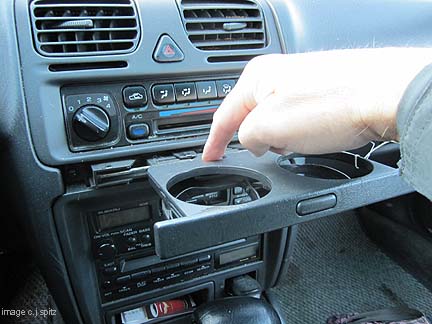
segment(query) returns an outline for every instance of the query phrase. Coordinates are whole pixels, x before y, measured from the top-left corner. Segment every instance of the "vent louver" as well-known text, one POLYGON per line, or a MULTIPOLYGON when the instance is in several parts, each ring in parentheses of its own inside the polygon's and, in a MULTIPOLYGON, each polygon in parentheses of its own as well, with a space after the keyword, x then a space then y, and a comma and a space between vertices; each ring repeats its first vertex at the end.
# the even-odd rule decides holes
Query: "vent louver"
POLYGON ((266 46, 266 38, 263 13, 261 9, 254 1, 248 0, 181 0, 181 8, 184 25, 190 41, 199 49, 204 50, 225 50, 258 49, 266 46))
POLYGON ((68 0, 64 1, 58 0, 34 0, 31 5, 32 26, 36 48, 42 54, 48 56, 72 56, 110 54, 127 53, 133 51, 136 47, 140 36, 140 32, 137 14, 133 0, 68 0))

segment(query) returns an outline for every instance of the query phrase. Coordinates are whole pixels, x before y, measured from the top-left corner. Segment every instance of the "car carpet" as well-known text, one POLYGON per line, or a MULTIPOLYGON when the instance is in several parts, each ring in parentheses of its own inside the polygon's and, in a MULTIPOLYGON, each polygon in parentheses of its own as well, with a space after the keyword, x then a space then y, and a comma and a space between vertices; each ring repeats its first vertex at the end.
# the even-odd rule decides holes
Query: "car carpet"
POLYGON ((312 324, 324 323, 329 316, 340 313, 362 312, 398 306, 408 306, 419 310, 428 314, 432 314, 432 293, 411 275, 381 251, 378 246, 371 242, 363 232, 353 212, 347 212, 300 225, 297 242, 294 248, 293 259, 287 274, 272 291, 278 296, 287 324, 299 323, 312 324))

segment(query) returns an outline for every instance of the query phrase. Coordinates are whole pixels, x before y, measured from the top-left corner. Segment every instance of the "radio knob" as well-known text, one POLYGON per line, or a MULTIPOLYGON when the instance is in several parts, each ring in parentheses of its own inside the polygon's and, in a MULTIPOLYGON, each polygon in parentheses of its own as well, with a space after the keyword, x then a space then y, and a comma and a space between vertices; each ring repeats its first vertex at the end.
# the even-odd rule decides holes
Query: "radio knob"
POLYGON ((98 256, 103 259, 111 259, 115 257, 117 250, 116 246, 112 243, 104 243, 100 245, 97 251, 98 256))
POLYGON ((144 234, 142 237, 142 241, 145 243, 150 243, 151 241, 151 235, 147 234, 144 234))
POLYGON ((88 105, 80 108, 75 114, 72 121, 74 130, 79 137, 84 140, 93 142, 102 139, 106 137, 110 129, 110 121, 109 117, 105 111, 101 108, 97 106, 92 105, 88 105))

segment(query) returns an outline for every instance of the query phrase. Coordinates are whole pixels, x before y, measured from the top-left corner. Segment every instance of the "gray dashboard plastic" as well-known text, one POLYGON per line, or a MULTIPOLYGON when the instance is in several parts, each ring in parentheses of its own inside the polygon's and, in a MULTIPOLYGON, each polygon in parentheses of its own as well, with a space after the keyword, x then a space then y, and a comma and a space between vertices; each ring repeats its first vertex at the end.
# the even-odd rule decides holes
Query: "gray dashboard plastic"
POLYGON ((288 53, 295 53, 324 50, 352 48, 366 48, 395 46, 428 47, 432 46, 432 39, 429 32, 432 27, 432 5, 431 1, 415 0, 321 0, 312 1, 296 0, 270 0, 269 3, 277 17, 278 25, 283 36, 284 43, 288 53))
MULTIPOLYGON (((204 145, 205 137, 155 145, 138 145, 80 153, 69 152, 63 116, 60 88, 65 85, 75 84, 79 85, 115 81, 157 80, 170 82, 174 78, 184 77, 189 78, 196 76, 211 78, 215 76, 230 75, 241 72, 246 62, 207 63, 207 57, 211 55, 232 55, 232 51, 202 51, 195 48, 189 40, 183 26, 177 4, 175 0, 137 0, 136 4, 141 21, 141 40, 137 49, 134 53, 122 55, 104 55, 88 57, 43 57, 36 52, 33 45, 31 26, 29 15, 28 0, 16 0, 17 29, 20 48, 24 84, 26 91, 28 113, 34 146, 40 160, 49 165, 60 165, 135 154, 163 151, 180 147, 204 145), (183 62, 167 63, 158 63, 153 60, 152 56, 161 34, 167 34, 179 45, 185 56, 183 62), (50 64, 104 62, 117 61, 126 61, 128 65, 126 68, 53 72, 48 69, 50 64)), ((265 1, 257 1, 262 4, 263 12, 267 23, 268 45, 265 49, 247 50, 236 50, 235 55, 255 55, 282 52, 277 31, 270 8, 265 1)))
POLYGON ((300 176, 281 168, 277 163, 279 155, 270 152, 260 158, 254 158, 247 150, 235 153, 230 153, 221 161, 206 163, 199 157, 192 160, 151 166, 148 171, 149 178, 156 191, 170 208, 181 217, 156 223, 154 227, 156 253, 162 258, 171 257, 221 243, 278 229, 359 207, 412 192, 413 190, 399 175, 399 170, 371 161, 373 168, 371 172, 365 176, 348 180, 325 180, 300 176), (271 185, 271 191, 265 196, 259 199, 245 204, 230 206, 207 206, 191 204, 180 200, 171 195, 169 189, 176 182, 192 177, 207 174, 237 174, 258 179, 271 185), (304 216, 299 216, 296 211, 298 202, 318 197, 332 193, 336 196, 337 204, 332 208, 304 216))
MULTIPOLYGON (((17 28, 29 120, 33 141, 37 155, 42 162, 49 165, 60 165, 173 149, 180 146, 187 147, 204 144, 205 138, 193 138, 177 143, 169 143, 162 145, 139 145, 81 153, 72 153, 68 149, 62 113, 59 89, 64 85, 126 80, 138 80, 142 78, 163 81, 175 77, 200 75, 201 77, 237 73, 243 69, 246 62, 207 63, 207 55, 232 55, 232 52, 203 52, 193 47, 189 41, 183 27, 175 0, 137 0, 137 6, 141 21, 141 40, 136 52, 124 55, 110 55, 87 57, 50 58, 41 56, 34 50, 28 6, 29 0, 16 0, 15 5, 17 28), (179 44, 185 55, 185 61, 167 64, 155 63, 152 58, 153 51, 161 34, 168 34, 179 44), (118 60, 128 62, 126 68, 53 72, 48 69, 50 64, 106 62, 118 60)), ((432 28, 431 10, 432 4, 421 0, 406 1, 402 0, 379 1, 375 0, 358 1, 354 0, 311 1, 293 0, 259 0, 263 8, 268 30, 269 45, 265 50, 237 51, 236 54, 258 54, 287 52, 292 53, 340 48, 394 46, 428 46, 432 44, 429 32, 432 28)))

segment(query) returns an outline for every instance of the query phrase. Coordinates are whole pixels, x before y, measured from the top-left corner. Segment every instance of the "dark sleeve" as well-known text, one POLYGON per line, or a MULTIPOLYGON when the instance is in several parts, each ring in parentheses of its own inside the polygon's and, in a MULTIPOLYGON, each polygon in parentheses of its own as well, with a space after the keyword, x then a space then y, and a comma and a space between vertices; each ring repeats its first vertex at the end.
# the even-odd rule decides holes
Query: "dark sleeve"
POLYGON ((410 84, 405 93, 399 105, 397 117, 397 127, 400 138, 401 158, 399 164, 402 177, 414 187, 419 192, 431 200, 432 200, 432 65, 429 65, 420 72, 410 84))

